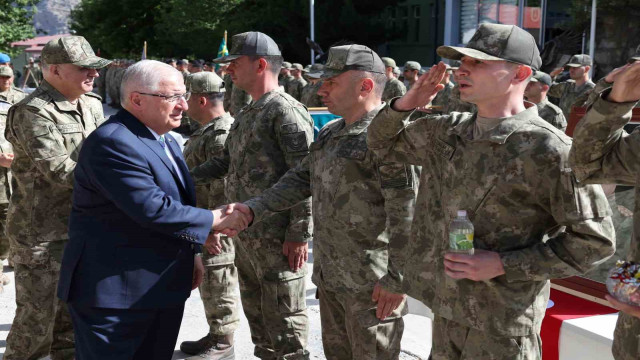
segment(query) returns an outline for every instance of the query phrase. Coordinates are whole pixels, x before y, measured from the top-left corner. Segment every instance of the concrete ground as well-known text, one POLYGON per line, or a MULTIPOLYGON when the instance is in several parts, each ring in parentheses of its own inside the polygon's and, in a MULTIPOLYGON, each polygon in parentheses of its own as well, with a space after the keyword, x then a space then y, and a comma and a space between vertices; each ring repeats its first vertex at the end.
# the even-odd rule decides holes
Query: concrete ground
MULTIPOLYGON (((431 348, 431 319, 426 316, 430 312, 420 303, 414 300, 409 302, 410 314, 404 317, 405 328, 400 359, 405 360, 427 359, 431 348)), ((173 359, 183 359, 189 357, 178 350, 180 342, 187 340, 196 340, 208 333, 208 328, 201 299, 198 290, 192 292, 191 297, 187 300, 183 319, 173 359)), ((308 349, 311 354, 311 359, 326 359, 323 352, 320 323, 319 304, 315 297, 316 286, 310 281, 310 273, 307 279, 307 301, 310 329, 308 343, 308 349)), ((5 271, 10 277, 12 282, 6 286, 4 293, 0 294, 0 360, 2 359, 5 351, 6 341, 15 313, 15 289, 13 281, 14 274, 4 261, 5 271)), ((242 360, 257 359, 253 355, 253 347, 246 318, 242 315, 241 322, 235 336, 236 346, 236 359, 242 360)), ((115 114, 117 110, 105 105, 105 117, 115 114)), ((313 256, 310 256, 309 270, 311 269, 313 256)))

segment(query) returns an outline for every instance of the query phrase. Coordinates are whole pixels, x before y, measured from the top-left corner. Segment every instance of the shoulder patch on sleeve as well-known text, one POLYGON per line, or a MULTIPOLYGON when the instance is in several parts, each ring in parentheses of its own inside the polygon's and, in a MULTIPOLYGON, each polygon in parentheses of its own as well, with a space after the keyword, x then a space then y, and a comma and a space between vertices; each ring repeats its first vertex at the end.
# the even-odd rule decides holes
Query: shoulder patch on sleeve
POLYGON ((298 125, 297 123, 287 123, 289 124, 285 124, 281 125, 281 133, 284 134, 288 134, 295 133, 299 132, 298 125))
POLYGON ((401 163, 392 163, 388 164, 382 164, 378 165, 378 171, 381 187, 382 188, 392 188, 401 189, 413 186, 413 175, 408 165, 401 163))
POLYGON ((303 130, 298 132, 285 134, 282 135, 282 140, 285 146, 287 152, 295 152, 308 151, 309 147, 307 141, 306 133, 303 130))

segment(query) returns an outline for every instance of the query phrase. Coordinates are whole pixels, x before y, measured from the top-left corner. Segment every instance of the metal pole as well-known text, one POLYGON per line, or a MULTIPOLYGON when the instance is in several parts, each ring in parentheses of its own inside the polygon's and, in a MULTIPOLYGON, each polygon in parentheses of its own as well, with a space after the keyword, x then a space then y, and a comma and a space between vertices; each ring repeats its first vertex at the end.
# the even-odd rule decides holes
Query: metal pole
MULTIPOLYGON (((589 55, 593 61, 595 53, 596 25, 597 5, 597 0, 592 0, 591 23, 590 36, 589 51, 589 55)), ((593 77, 594 71, 593 65, 590 70, 590 77, 593 77)))
MULTIPOLYGON (((310 8, 310 39, 315 42, 315 32, 314 5, 314 0, 309 0, 310 8)), ((313 49, 311 49, 311 65, 315 64, 315 53, 313 49)))

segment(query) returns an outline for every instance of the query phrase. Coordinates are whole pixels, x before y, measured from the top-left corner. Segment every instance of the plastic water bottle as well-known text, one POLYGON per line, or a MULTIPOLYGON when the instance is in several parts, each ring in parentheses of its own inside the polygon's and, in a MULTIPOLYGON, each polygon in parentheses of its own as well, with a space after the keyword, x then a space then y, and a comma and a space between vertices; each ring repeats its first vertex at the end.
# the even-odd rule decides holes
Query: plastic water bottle
POLYGON ((470 255, 474 255, 473 237, 474 239, 474 229, 473 225, 468 218, 466 210, 459 210, 457 213, 457 218, 451 222, 449 230, 449 235, 450 251, 452 252, 465 253, 470 255))

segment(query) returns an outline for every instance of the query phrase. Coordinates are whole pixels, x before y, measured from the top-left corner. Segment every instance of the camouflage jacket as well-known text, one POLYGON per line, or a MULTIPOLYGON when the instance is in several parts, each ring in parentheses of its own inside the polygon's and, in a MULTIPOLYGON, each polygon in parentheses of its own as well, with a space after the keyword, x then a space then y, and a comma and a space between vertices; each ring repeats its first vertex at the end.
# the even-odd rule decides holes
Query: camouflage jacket
POLYGON ((253 209, 256 222, 275 212, 282 212, 312 195, 314 226, 314 261, 313 282, 319 285, 321 275, 323 282, 332 292, 345 293, 371 292, 379 279, 384 287, 396 292, 402 292, 401 257, 409 238, 417 188, 417 180, 413 166, 398 163, 382 162, 367 148, 366 139, 368 125, 383 106, 379 106, 351 125, 346 125, 343 119, 335 120, 324 127, 311 147, 310 154, 295 168, 286 173, 278 183, 258 197, 245 202, 253 209))
MULTIPOLYGON (((234 120, 227 112, 223 115, 216 118, 196 131, 192 135, 186 143, 183 153, 186 163, 190 169, 206 162, 207 160, 223 156, 224 145, 226 141, 230 128, 234 120)), ((225 205, 227 201, 224 195, 224 179, 215 179, 207 184, 197 184, 196 189, 197 207, 213 209, 218 206, 225 205)))
POLYGON ((442 108, 440 109, 436 109, 440 111, 445 109, 450 100, 454 85, 452 82, 448 82, 445 86, 443 90, 439 91, 434 99, 432 100, 431 105, 434 106, 438 106, 442 108))
POLYGON ((561 109, 552 103, 546 98, 536 105, 538 109, 538 113, 540 117, 564 133, 566 131, 567 123, 566 119, 561 109))
POLYGON ((321 98, 318 94, 318 91, 322 85, 322 80, 313 84, 309 83, 303 88, 300 102, 309 108, 318 107, 323 107, 324 105, 321 98))
MULTIPOLYGON (((20 101, 26 97, 26 93, 16 88, 13 87, 4 93, 0 93, 0 153, 7 154, 13 154, 13 149, 10 143, 6 139, 4 135, 6 127, 6 122, 8 111, 11 105, 20 101)), ((12 176, 9 168, 0 167, 0 204, 8 204, 12 192, 11 185, 12 187, 11 180, 12 176)))
POLYGON ((252 100, 251 96, 243 90, 234 85, 231 79, 231 75, 226 74, 224 78, 225 86, 225 93, 223 103, 224 109, 232 115, 236 114, 245 106, 249 104, 252 100))
POLYGON ((390 100, 395 97, 399 97, 404 95, 407 91, 406 86, 402 82, 395 78, 391 78, 386 82, 385 87, 383 91, 382 97, 382 101, 388 102, 390 100))
POLYGON ((59 92, 44 80, 41 85, 31 94, 10 109, 7 120, 5 137, 12 144, 15 156, 11 168, 14 184, 13 192, 7 218, 7 234, 11 242, 13 258, 20 258, 15 262, 30 261, 32 248, 38 244, 68 239, 67 228, 72 201, 73 173, 82 143, 92 131, 104 121, 102 105, 99 97, 91 92, 81 96, 77 105, 72 104, 59 92))
POLYGON ((569 119, 572 106, 583 106, 590 91, 595 87, 595 84, 590 80, 581 86, 577 87, 574 79, 562 82, 553 84, 547 94, 546 96, 558 98, 559 100, 558 106, 563 112, 566 119, 569 119))
POLYGON ((464 113, 422 118, 409 124, 405 119, 410 114, 385 107, 369 126, 368 146, 386 161, 402 161, 422 166, 420 185, 406 265, 403 271, 407 293, 423 301, 437 315, 497 336, 523 336, 539 332, 549 294, 549 279, 585 273, 615 252, 614 233, 610 208, 600 185, 579 186, 568 169, 567 162, 571 139, 537 116, 537 107, 533 106, 505 120, 478 139, 472 138, 476 114, 464 113), (496 252, 501 256, 505 274, 486 281, 454 280, 444 273, 443 256, 449 249, 449 225, 458 210, 466 210, 475 227, 474 248, 496 252), (555 234, 546 242, 542 239, 548 234, 555 234), (566 230, 558 231, 564 225, 566 230))
POLYGON ((442 111, 443 114, 449 114, 453 112, 466 112, 473 113, 477 112, 477 108, 475 104, 469 103, 461 100, 460 95, 458 84, 454 86, 451 90, 450 94, 444 108, 442 111))
MULTIPOLYGON (((605 78, 607 77, 603 77, 595 83, 595 87, 588 93, 587 98, 584 104, 584 107, 588 108, 596 102, 596 100, 600 98, 600 94, 607 89, 611 88, 613 84, 606 81, 605 78)), ((640 107, 640 101, 634 106, 636 107, 640 107)))
MULTIPOLYGON (((209 160, 203 164, 192 169, 191 174, 196 183, 204 182, 208 183, 214 178, 226 178, 225 194, 228 200, 233 202, 244 201, 259 195, 274 184, 291 168, 295 167, 308 153, 313 137, 313 122, 306 108, 279 88, 265 94, 261 98, 242 109, 236 116, 225 145, 223 156, 209 160)), ((313 225, 311 218, 311 199, 308 199, 289 210, 272 216, 268 219, 245 230, 241 235, 249 239, 270 238, 293 242, 308 242, 311 236, 313 225)))
POLYGON ((286 92, 292 96, 294 98, 299 101, 301 101, 302 93, 303 88, 307 85, 307 81, 301 78, 293 78, 288 84, 286 88, 286 92))
POLYGON ((288 84, 294 78, 292 75, 289 75, 285 76, 279 77, 278 84, 284 88, 285 90, 286 91, 288 84))
MULTIPOLYGON (((605 91, 594 103, 593 106, 575 128, 573 145, 570 155, 570 164, 578 180, 583 182, 600 184, 605 183, 635 186, 635 202, 633 214, 633 229, 628 261, 640 262, 640 161, 640 129, 636 128, 631 134, 627 134, 623 128, 631 118, 631 113, 634 103, 614 103, 604 100, 609 91, 605 91)), ((640 319, 620 312, 614 336, 613 353, 616 359, 623 360, 635 360, 640 358, 640 319)))

